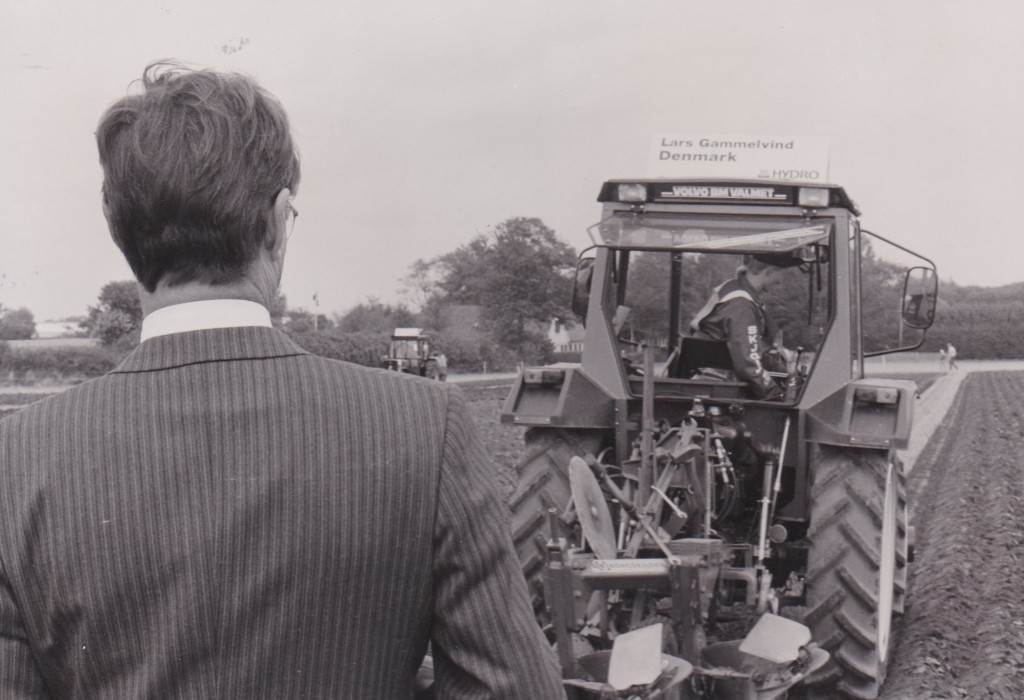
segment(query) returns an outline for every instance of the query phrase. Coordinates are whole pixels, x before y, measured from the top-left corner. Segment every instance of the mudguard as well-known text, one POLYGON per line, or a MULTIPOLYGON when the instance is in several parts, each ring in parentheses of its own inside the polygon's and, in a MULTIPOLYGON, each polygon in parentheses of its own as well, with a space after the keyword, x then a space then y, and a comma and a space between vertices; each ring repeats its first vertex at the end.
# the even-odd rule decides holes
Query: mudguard
POLYGON ((835 446, 892 449, 905 449, 909 441, 917 389, 915 382, 906 380, 866 378, 851 382, 813 406, 807 412, 806 426, 808 439, 813 442, 835 446))
POLYGON ((582 428, 609 428, 615 426, 614 402, 601 388, 581 371, 578 365, 565 364, 536 368, 526 368, 518 375, 512 390, 503 407, 501 415, 501 423, 529 426, 542 426, 582 428), (543 373, 544 379, 540 381, 530 381, 531 372, 535 376, 543 373))

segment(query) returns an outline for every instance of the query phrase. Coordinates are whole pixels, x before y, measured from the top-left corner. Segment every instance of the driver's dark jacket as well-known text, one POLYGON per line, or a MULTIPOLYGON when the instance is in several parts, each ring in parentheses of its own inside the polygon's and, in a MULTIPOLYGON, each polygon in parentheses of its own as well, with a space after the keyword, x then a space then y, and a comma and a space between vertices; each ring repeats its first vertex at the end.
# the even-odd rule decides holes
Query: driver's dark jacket
POLYGON ((695 317, 690 325, 693 337, 726 342, 736 375, 741 380, 748 382, 757 398, 764 398, 778 393, 779 389, 774 380, 766 373, 762 363, 762 355, 769 345, 768 339, 774 334, 771 322, 753 287, 747 283, 744 275, 724 283, 717 288, 708 302, 695 317))

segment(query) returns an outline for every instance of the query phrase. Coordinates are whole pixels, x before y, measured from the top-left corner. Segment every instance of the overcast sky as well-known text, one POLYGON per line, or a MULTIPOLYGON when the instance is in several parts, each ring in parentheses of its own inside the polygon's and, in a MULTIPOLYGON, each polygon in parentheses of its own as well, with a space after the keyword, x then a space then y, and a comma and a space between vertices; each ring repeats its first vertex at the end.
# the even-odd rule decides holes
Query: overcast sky
POLYGON ((602 180, 647 174, 653 135, 662 133, 825 137, 829 144, 830 181, 843 185, 863 210, 862 224, 935 260, 943 279, 963 284, 996 285, 1024 280, 1021 205, 1024 186, 1023 2, 905 0, 901 2, 582 0, 375 2, 123 0, 0 2, 0 238, 0 305, 32 309, 37 321, 84 314, 105 282, 131 277, 107 233, 98 202, 101 180, 93 133, 100 115, 154 59, 170 57, 196 64, 247 73, 280 98, 289 112, 302 156, 303 178, 296 204, 301 213, 290 246, 283 288, 291 306, 311 308, 317 290, 322 312, 342 311, 372 296, 398 302, 401 282, 414 260, 445 253, 512 216, 539 217, 578 250, 589 243, 585 229, 600 217, 595 199, 602 180))

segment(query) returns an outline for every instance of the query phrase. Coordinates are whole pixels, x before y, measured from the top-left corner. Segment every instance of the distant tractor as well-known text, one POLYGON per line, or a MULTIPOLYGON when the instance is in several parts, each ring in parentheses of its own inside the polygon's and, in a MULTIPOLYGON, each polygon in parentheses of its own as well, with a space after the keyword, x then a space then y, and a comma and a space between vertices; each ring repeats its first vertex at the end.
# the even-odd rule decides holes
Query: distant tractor
POLYGON ((569 698, 612 697, 634 682, 637 697, 778 697, 799 682, 815 697, 877 698, 889 664, 892 619, 904 610, 910 544, 904 471, 896 451, 908 445, 916 392, 915 382, 867 376, 865 357, 920 347, 934 317, 938 283, 932 262, 860 227, 858 209, 840 186, 760 181, 631 180, 605 182, 600 192, 601 220, 589 229, 593 243, 578 262, 573 303, 586 329, 581 363, 523 368, 503 408, 502 422, 529 427, 511 505, 513 536, 541 624, 556 645, 569 698), (764 304, 781 329, 774 362, 761 358, 777 386, 772 399, 756 398, 748 382, 738 381, 725 342, 696 338, 687 328, 714 288, 754 255, 781 261, 778 289, 764 304), (653 637, 668 660, 645 678, 616 672, 616 647, 627 648, 621 658, 648 659, 653 637), (879 253, 888 247, 910 262, 894 262, 879 253), (631 634, 661 624, 643 640, 631 634))
POLYGON ((442 381, 447 379, 447 361, 443 353, 434 353, 429 335, 419 328, 396 328, 392 334, 387 355, 382 360, 382 366, 386 369, 412 374, 442 381))

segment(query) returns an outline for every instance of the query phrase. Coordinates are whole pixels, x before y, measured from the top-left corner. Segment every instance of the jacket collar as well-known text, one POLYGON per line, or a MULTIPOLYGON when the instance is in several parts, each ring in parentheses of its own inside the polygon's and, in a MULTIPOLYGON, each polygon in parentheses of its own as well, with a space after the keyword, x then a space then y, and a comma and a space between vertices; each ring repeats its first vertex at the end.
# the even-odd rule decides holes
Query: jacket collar
POLYGON ((272 327, 271 317, 266 307, 253 301, 244 299, 206 299, 196 301, 179 303, 163 307, 149 313, 142 321, 141 336, 143 341, 153 337, 175 333, 218 328, 251 326, 272 327))
POLYGON ((123 360, 110 374, 143 372, 208 362, 286 357, 311 354, 295 343, 282 332, 272 328, 258 327, 235 327, 210 329, 157 336, 144 341, 123 360))

